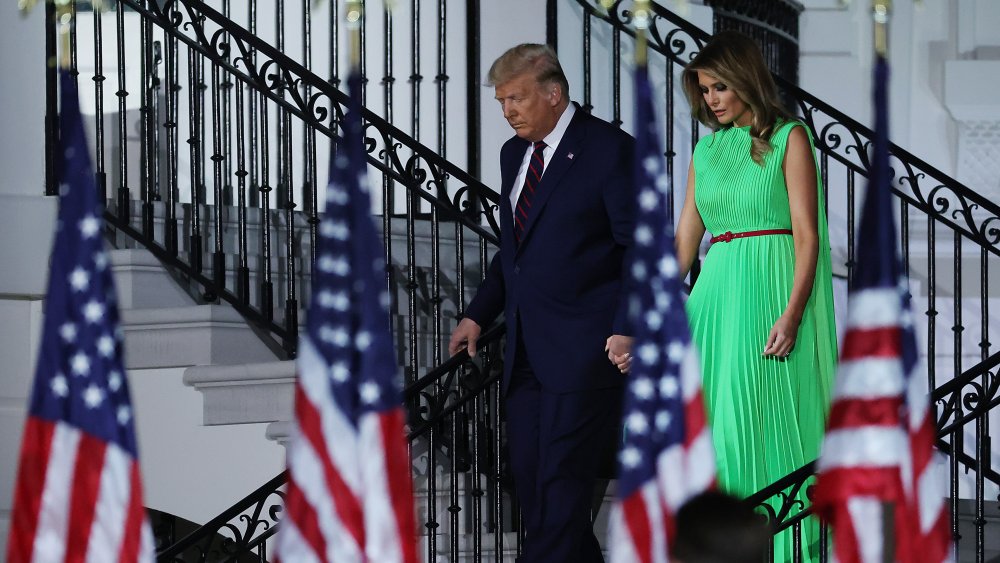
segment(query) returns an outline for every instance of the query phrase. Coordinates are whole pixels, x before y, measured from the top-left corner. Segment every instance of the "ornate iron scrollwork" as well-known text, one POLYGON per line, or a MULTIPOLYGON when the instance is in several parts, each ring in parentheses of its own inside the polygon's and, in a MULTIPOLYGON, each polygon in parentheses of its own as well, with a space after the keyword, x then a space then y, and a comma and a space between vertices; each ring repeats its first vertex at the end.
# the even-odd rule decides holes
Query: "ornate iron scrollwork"
MULTIPOLYGON (((136 0, 121 0, 143 17, 151 20, 192 49, 299 118, 307 125, 331 138, 335 137, 348 100, 347 95, 225 17, 200 0, 169 0, 160 5, 151 2, 146 7, 136 0), (308 85, 314 92, 307 97, 303 85, 308 85)), ((498 240, 498 194, 462 170, 367 109, 362 109, 365 126, 365 143, 369 164, 433 204, 443 219, 460 222, 467 228, 494 243, 498 240), (452 178, 460 187, 452 197, 446 197, 444 178, 452 178)))

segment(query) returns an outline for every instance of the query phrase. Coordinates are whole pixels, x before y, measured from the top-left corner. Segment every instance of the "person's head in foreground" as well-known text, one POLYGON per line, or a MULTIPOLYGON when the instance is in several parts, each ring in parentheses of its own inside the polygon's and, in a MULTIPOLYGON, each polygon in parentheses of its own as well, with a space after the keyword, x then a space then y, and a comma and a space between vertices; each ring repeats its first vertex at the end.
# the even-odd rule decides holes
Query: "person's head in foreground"
POLYGON ((755 512, 751 506, 733 496, 717 491, 708 491, 692 498, 682 506, 678 512, 676 522, 676 535, 672 556, 674 560, 686 563, 760 563, 764 560, 771 533, 763 516, 755 512))

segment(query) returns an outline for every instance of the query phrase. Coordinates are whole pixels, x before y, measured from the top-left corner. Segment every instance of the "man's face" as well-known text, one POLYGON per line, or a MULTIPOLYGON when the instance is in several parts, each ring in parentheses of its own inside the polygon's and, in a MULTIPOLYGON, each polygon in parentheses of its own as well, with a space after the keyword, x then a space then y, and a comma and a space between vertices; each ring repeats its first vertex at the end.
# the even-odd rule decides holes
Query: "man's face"
POLYGON ((562 96, 559 86, 554 84, 543 85, 539 83, 531 73, 524 73, 495 86, 495 98, 500 104, 505 118, 520 138, 533 142, 541 140, 553 130, 559 118, 562 96))

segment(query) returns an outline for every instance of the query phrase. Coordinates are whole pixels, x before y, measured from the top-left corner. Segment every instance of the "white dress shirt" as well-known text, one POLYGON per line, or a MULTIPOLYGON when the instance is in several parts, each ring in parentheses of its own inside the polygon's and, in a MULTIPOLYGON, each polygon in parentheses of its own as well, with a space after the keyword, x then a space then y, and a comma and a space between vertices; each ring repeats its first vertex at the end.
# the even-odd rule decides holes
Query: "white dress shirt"
MULTIPOLYGON (((544 165, 542 175, 547 167, 568 127, 576 110, 575 104, 570 103, 559 118, 553 130, 541 140, 547 145, 543 152, 544 165)), ((509 197, 512 211, 516 211, 517 201, 523 188, 535 144, 531 142, 527 148, 509 197)))

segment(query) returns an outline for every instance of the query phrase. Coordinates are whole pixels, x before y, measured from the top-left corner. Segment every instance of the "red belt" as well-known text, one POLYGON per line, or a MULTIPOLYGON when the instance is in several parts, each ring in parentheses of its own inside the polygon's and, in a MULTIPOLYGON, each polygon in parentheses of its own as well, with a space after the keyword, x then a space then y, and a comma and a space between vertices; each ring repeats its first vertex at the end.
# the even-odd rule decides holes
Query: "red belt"
POLYGON ((713 237, 710 239, 710 243, 724 242, 728 243, 735 239, 768 235, 793 235, 792 230, 788 229, 771 229, 767 230, 759 230, 736 233, 729 231, 713 237))

